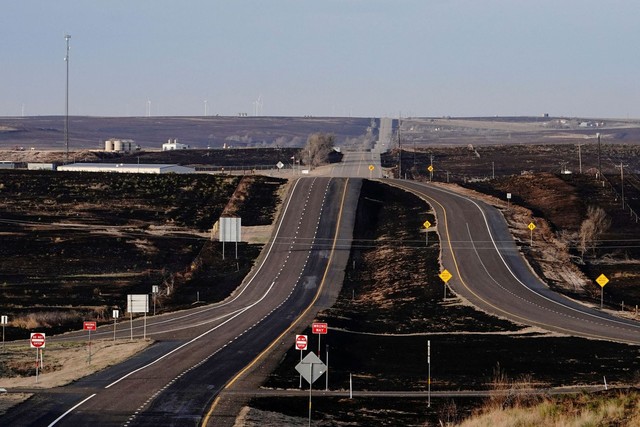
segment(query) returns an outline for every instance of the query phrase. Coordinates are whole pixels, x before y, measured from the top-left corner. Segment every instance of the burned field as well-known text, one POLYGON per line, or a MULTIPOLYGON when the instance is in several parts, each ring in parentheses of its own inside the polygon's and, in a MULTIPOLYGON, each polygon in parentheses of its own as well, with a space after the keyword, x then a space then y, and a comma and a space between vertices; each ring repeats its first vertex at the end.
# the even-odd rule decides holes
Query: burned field
POLYGON ((4 171, 0 176, 0 232, 3 242, 0 248, 0 288, 3 312, 12 320, 7 330, 7 339, 24 338, 34 327, 52 334, 78 328, 83 320, 108 321, 112 308, 124 308, 127 293, 149 293, 153 284, 160 287, 157 301, 159 312, 192 304, 199 294, 200 301, 212 302, 226 297, 249 271, 262 246, 239 244, 239 260, 222 260, 220 243, 210 241, 210 229, 226 209, 243 218, 243 225, 264 225, 272 222, 283 180, 260 177, 238 177, 203 175, 169 175, 74 173, 34 171, 4 171))
POLYGON ((636 172, 640 169, 640 145, 602 143, 600 149, 592 139, 578 148, 572 144, 514 145, 497 145, 457 147, 418 147, 417 151, 390 152, 383 156, 383 164, 397 173, 398 157, 402 158, 402 175, 418 180, 456 183, 493 198, 490 203, 499 204, 508 221, 512 222, 512 229, 518 243, 534 269, 555 289, 585 300, 599 303, 600 288, 593 280, 603 273, 611 280, 604 291, 605 303, 612 308, 629 310, 640 304, 640 248, 638 237, 640 233, 640 181, 636 172), (544 258, 551 258, 540 251, 529 255, 529 230, 525 227, 532 220, 539 226, 534 233, 542 242, 552 243, 566 253, 563 260, 581 271, 582 277, 576 278, 575 286, 563 285, 564 277, 545 276, 544 258), (580 250, 580 229, 590 207, 601 207, 612 225, 595 241, 592 249, 583 254, 580 250), (527 209, 530 215, 517 217, 506 208, 506 193, 512 194, 511 203, 527 209), (596 178, 599 163, 602 170, 602 179, 596 178), (433 174, 428 173, 428 165, 433 165, 433 174))
MULTIPOLYGON (((362 188, 350 265, 340 296, 334 306, 318 315, 319 320, 329 323, 329 333, 322 338, 322 359, 329 352, 329 390, 348 390, 350 374, 354 390, 427 391, 426 343, 430 339, 432 390, 479 390, 495 389, 498 378, 509 383, 500 385, 509 388, 515 382, 538 388, 601 384, 604 375, 610 384, 636 384, 640 375, 640 353, 635 346, 554 335, 488 315, 464 304, 456 297, 443 300, 443 283, 438 277, 439 242, 436 233, 430 234, 428 247, 421 225, 426 219, 435 224, 430 207, 412 195, 380 183, 365 182, 362 188)), ((432 408, 427 408, 426 398, 342 398, 314 396, 314 419, 325 425, 419 425, 458 421, 468 416, 485 401, 481 398, 432 398, 432 408)), ((294 417, 307 417, 307 407, 303 398, 255 397, 249 406, 267 412, 277 412, 294 417)), ((292 348, 265 383, 264 388, 299 388, 299 379, 294 368, 299 361, 300 353, 292 348)), ((301 332, 311 337, 310 348, 315 350, 318 344, 315 336, 308 330, 301 332)), ((315 389, 324 389, 326 380, 323 376, 315 385, 315 389)))

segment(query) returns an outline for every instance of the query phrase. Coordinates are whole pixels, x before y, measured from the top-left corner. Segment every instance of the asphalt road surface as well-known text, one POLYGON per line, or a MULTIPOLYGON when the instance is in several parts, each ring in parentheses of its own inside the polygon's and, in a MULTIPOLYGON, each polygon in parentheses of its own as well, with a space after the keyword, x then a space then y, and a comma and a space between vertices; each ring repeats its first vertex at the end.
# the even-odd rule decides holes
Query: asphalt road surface
MULTIPOLYGON (((166 315, 135 321, 131 330, 128 324, 120 324, 118 339, 144 335, 158 341, 146 351, 125 362, 67 386, 37 393, 32 399, 12 410, 0 420, 1 425, 76 426, 97 425, 101 426, 198 425, 220 391, 272 343, 295 334, 297 319, 310 308, 330 304, 329 282, 344 270, 349 255, 350 241, 359 190, 359 180, 335 177, 380 178, 381 174, 379 154, 375 152, 347 152, 342 164, 313 170, 311 176, 297 180, 285 204, 274 234, 258 261, 258 265, 233 295, 224 302, 166 315)), ((566 334, 640 344, 638 323, 619 319, 582 305, 552 292, 530 270, 520 255, 501 215, 496 209, 434 185, 397 180, 388 182, 424 197, 435 209, 441 242, 443 266, 454 275, 449 284, 454 291, 483 310, 523 323, 566 334)), ((108 326, 92 334, 97 338, 111 338, 114 330, 108 326)), ((216 425, 214 412, 209 425, 216 425)), ((70 337, 49 337, 51 341, 70 337)))
POLYGON ((392 184, 417 194, 429 202, 436 212, 438 232, 441 240, 442 264, 453 276, 448 283, 455 292, 481 309, 499 316, 505 317, 519 323, 538 327, 563 334, 635 344, 640 344, 640 323, 615 317, 607 313, 581 304, 550 290, 530 269, 519 252, 503 217, 497 209, 486 204, 455 193, 443 187, 410 181, 392 180, 392 184))
MULTIPOLYGON (((165 316, 146 319, 146 336, 158 341, 148 350, 124 363, 67 386, 40 393, 2 417, 2 425, 74 426, 157 425, 192 426, 197 424, 215 396, 235 374, 251 362, 258 354, 292 325, 300 314, 310 306, 323 293, 324 279, 335 271, 343 271, 349 255, 349 239, 342 236, 350 236, 352 225, 353 210, 343 206, 356 206, 359 187, 344 179, 312 177, 298 180, 285 204, 275 235, 259 260, 259 265, 230 299, 222 303, 165 316)), ((98 330, 93 337, 112 336, 113 330, 109 327, 98 330)), ((121 325, 119 336, 124 339, 131 333, 127 325, 121 325)), ((134 334, 139 337, 144 331, 138 320, 134 334)))

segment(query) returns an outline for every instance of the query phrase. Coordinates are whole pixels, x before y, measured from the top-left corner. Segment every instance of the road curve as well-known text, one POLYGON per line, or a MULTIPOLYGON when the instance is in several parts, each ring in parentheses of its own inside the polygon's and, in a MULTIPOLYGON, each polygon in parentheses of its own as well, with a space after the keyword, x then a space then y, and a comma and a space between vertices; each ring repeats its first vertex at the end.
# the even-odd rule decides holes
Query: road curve
POLYGON ((482 310, 520 323, 539 327, 551 331, 569 335, 634 344, 640 344, 640 323, 615 317, 605 312, 588 307, 553 291, 533 273, 519 251, 502 215, 497 209, 482 202, 457 193, 450 189, 438 185, 399 180, 384 181, 411 192, 426 200, 435 210, 441 242, 441 265, 454 275, 448 284, 455 292, 482 310))

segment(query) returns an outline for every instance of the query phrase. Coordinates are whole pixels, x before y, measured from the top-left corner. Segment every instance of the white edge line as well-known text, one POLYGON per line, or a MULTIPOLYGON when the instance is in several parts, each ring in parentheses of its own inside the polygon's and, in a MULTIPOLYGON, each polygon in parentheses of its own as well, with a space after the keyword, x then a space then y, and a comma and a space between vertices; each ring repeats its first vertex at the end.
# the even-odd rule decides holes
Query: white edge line
MULTIPOLYGON (((633 329, 637 329, 638 325, 628 323, 605 317, 597 313, 592 313, 586 310, 581 310, 570 306, 562 302, 554 300, 529 287, 519 279, 509 266, 498 248, 484 211, 478 203, 473 199, 454 192, 449 190, 436 187, 427 187, 429 188, 461 198, 470 202, 475 205, 480 212, 487 228, 487 231, 493 244, 495 249, 503 263, 514 279, 524 288, 530 292, 551 303, 581 314, 597 319, 602 322, 610 322, 614 324, 623 325, 633 329)), ((540 279, 538 279, 543 285, 547 286, 545 282, 540 279)), ((563 297, 563 295, 557 294, 563 297)))
POLYGON ((242 314, 246 311, 258 304, 269 294, 276 282, 274 281, 260 299, 240 310, 233 316, 216 326, 195 337, 189 341, 170 351, 155 360, 128 373, 117 380, 106 386, 103 388, 107 389, 134 374, 153 365, 174 353, 198 340, 221 327, 242 314))
POLYGON ((87 401, 96 396, 96 393, 94 393, 77 404, 71 408, 61 415, 51 423, 47 427, 51 427, 58 423, 61 420, 71 412, 75 410, 75 409, 83 404, 87 401))

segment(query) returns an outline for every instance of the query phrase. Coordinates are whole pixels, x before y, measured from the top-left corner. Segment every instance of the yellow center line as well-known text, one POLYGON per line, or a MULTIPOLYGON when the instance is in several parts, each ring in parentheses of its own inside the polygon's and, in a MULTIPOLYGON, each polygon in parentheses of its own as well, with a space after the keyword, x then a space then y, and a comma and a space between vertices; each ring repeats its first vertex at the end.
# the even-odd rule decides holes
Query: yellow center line
POLYGON ((292 329, 296 327, 301 319, 306 316, 308 312, 312 309, 322 292, 327 276, 329 272, 337 243, 338 237, 347 190, 349 182, 347 177, 345 184, 339 210, 337 223, 331 251, 320 285, 317 292, 312 301, 304 311, 303 313, 299 315, 293 323, 283 332, 263 351, 249 364, 231 379, 223 388, 214 400, 202 421, 201 426, 206 427, 214 411, 219 403, 221 394, 236 382, 248 371, 264 357, 267 353, 271 351, 274 346, 281 341, 283 337, 289 333, 292 329))
MULTIPOLYGON (((605 336, 583 332, 575 331, 555 325, 529 319, 513 313, 495 305, 483 298, 470 288, 462 277, 455 254, 453 250, 448 227, 447 214, 447 210, 442 204, 432 197, 420 191, 397 183, 398 186, 414 193, 418 194, 439 206, 442 210, 444 218, 444 224, 445 232, 449 248, 457 276, 463 287, 476 298, 485 304, 498 312, 511 317, 527 325, 536 325, 552 331, 563 332, 573 336, 577 335, 583 337, 611 341, 612 338, 605 336)), ((626 340, 616 340, 613 341, 637 345, 637 342, 626 340)))

